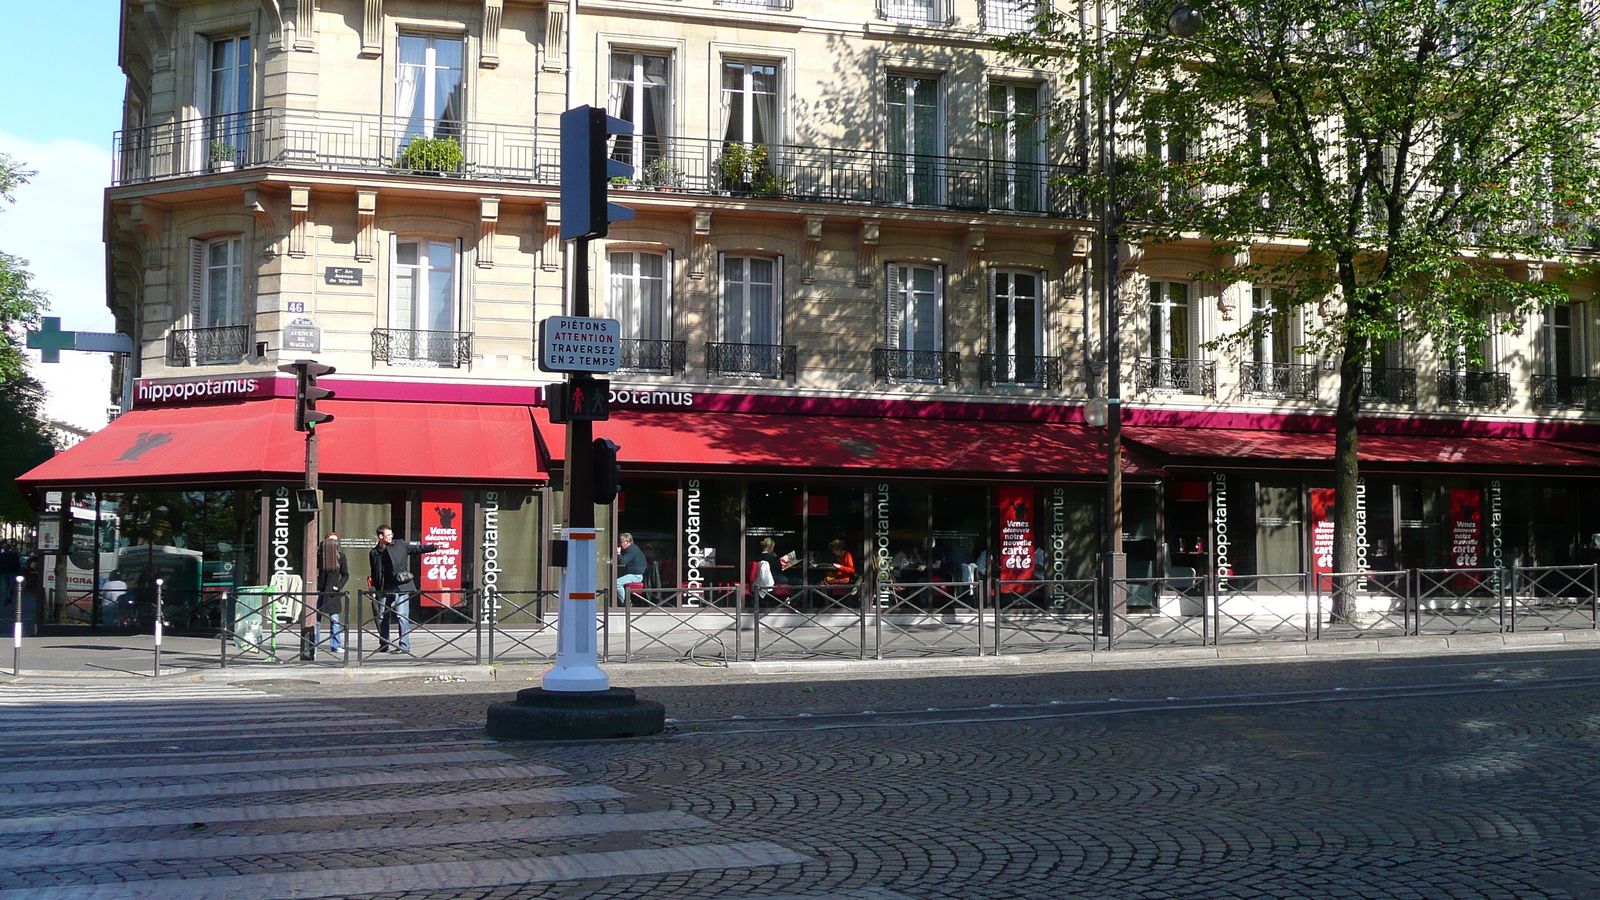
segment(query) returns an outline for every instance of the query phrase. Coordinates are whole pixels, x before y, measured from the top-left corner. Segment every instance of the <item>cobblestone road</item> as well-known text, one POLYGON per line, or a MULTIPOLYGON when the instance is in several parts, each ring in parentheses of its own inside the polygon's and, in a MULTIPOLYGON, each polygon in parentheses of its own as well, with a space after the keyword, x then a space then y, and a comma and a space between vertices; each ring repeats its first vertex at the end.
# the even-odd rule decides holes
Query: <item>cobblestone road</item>
POLYGON ((492 744, 481 740, 485 708, 515 688, 409 679, 360 686, 291 679, 248 687, 74 687, 77 700, 42 687, 0 686, 0 749, 12 762, 0 783, 0 899, 157 897, 672 898, 883 900, 942 898, 1600 898, 1600 864, 1592 847, 1599 827, 1600 651, 1562 651, 931 677, 799 678, 736 683, 719 670, 656 674, 640 693, 666 703, 676 732, 663 738, 592 744, 492 744))

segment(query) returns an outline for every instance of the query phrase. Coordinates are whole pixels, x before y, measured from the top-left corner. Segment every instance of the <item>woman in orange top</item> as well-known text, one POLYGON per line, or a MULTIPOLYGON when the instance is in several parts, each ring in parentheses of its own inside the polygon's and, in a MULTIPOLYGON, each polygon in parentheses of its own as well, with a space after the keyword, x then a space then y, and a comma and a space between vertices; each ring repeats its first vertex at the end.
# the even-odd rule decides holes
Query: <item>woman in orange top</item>
POLYGON ((832 565, 834 571, 825 577, 824 584, 845 584, 850 583, 855 579, 856 569, 854 561, 845 544, 842 540, 836 539, 829 543, 829 548, 835 557, 835 561, 832 565))

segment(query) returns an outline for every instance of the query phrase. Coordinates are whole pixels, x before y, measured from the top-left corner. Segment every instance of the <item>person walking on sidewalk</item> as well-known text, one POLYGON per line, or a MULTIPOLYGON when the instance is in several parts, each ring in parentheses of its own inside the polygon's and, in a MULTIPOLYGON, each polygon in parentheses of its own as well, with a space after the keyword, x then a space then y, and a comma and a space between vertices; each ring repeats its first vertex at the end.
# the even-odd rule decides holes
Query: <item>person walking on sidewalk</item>
POLYGON ((0 606, 9 607, 17 595, 17 577, 23 573, 22 559, 21 555, 14 545, 8 542, 0 548, 0 606))
POLYGON ((378 596, 379 652, 409 653, 411 648, 409 610, 412 597, 420 591, 417 578, 410 568, 411 557, 438 550, 437 545, 395 541, 392 528, 386 524, 377 528, 377 544, 369 553, 370 573, 369 584, 378 596), (390 643, 389 636, 391 622, 398 626, 397 642, 390 643))

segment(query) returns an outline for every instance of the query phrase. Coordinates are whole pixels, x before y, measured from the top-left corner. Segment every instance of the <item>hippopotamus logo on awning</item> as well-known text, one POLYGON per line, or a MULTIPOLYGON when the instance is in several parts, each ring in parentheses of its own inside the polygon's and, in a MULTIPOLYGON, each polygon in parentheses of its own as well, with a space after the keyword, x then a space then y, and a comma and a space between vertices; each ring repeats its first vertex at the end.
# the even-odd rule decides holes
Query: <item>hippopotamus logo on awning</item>
POLYGON ((139 434, 134 443, 130 446, 118 457, 117 461, 134 461, 152 449, 173 442, 173 432, 144 432, 139 434))

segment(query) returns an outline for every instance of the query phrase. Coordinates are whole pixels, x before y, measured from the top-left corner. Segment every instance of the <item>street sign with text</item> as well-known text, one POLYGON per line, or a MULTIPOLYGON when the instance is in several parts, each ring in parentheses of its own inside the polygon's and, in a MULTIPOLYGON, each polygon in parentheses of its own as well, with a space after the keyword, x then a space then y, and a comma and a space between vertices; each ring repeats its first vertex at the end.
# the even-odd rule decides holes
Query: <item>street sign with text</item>
POLYGON ((539 366, 542 371, 572 373, 610 373, 620 368, 620 323, 616 319, 567 316, 552 316, 540 322, 539 337, 539 366))

